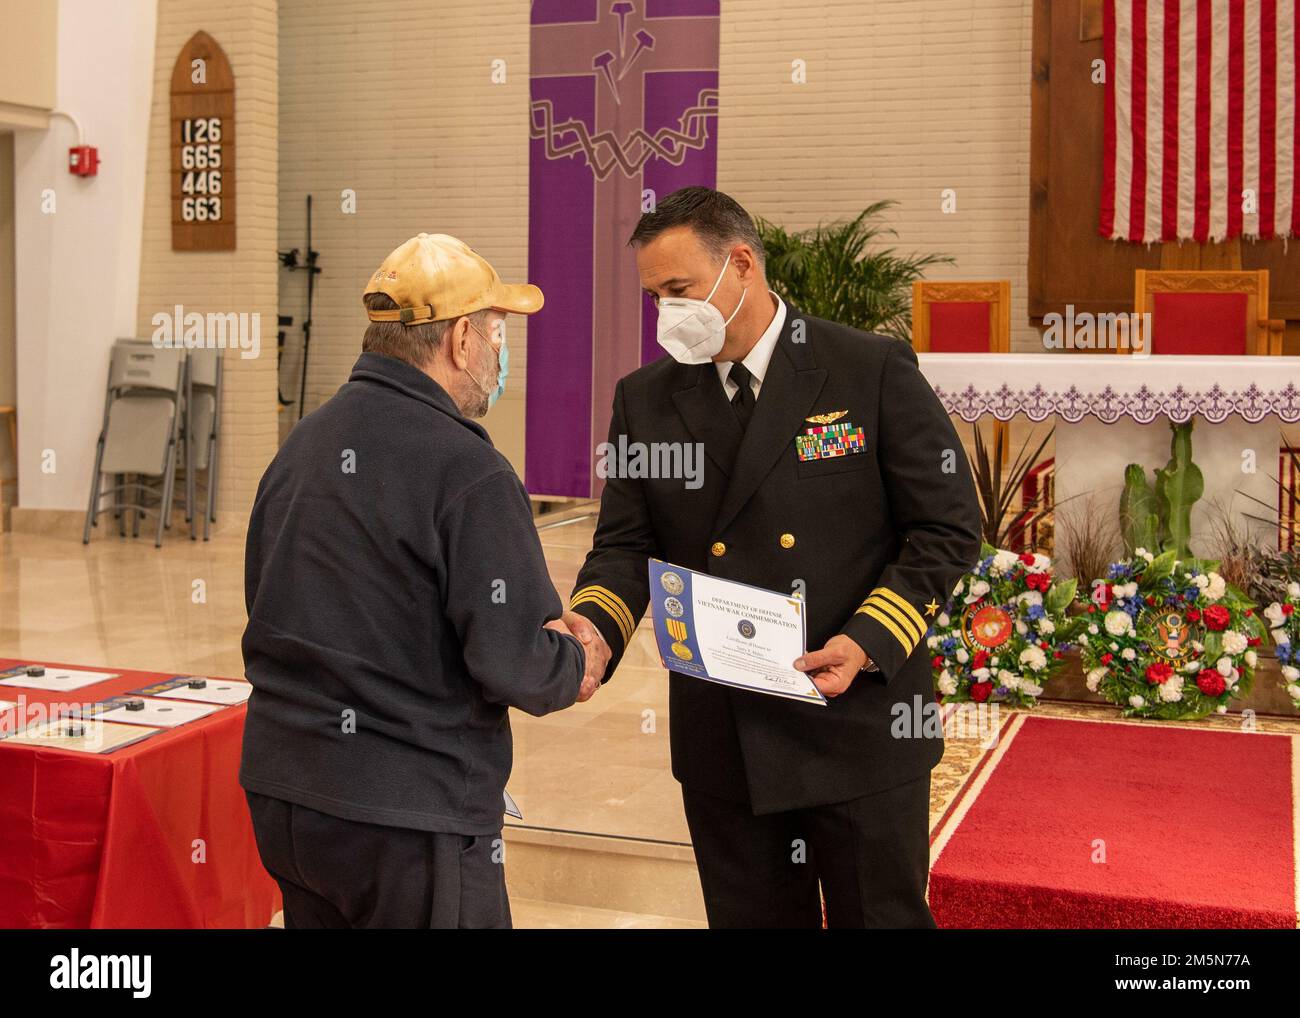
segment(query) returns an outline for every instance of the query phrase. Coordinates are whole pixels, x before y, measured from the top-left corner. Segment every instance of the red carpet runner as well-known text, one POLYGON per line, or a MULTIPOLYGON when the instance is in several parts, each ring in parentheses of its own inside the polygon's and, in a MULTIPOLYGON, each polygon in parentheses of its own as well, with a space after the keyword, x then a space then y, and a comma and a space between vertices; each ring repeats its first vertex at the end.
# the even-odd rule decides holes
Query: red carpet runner
POLYGON ((1297 742, 1291 736, 1129 723, 1084 721, 1017 714, 1006 723, 999 741, 984 757, 932 834, 930 904, 939 927, 1026 928, 1296 927, 1297 921, 1297 742))

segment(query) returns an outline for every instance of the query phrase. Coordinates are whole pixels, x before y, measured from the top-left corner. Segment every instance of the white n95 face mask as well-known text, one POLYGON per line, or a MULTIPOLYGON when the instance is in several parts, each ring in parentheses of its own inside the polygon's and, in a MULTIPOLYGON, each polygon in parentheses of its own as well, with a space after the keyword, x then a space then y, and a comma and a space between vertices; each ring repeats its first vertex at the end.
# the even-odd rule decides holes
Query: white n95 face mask
POLYGON ((730 316, 724 320, 721 312, 709 301, 720 284, 730 259, 729 254, 707 299, 663 297, 658 302, 657 341, 677 362, 688 364, 708 363, 722 348, 725 342, 725 329, 743 304, 748 288, 743 289, 740 301, 730 316))

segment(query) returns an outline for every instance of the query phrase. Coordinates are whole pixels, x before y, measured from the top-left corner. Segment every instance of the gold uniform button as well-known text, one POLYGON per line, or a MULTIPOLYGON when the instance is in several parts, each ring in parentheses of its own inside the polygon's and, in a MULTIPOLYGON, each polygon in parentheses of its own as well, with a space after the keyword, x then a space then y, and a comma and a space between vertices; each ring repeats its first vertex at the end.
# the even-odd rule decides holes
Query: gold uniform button
POLYGON ((789 533, 783 533, 779 539, 781 547, 787 549, 792 548, 795 544, 795 536, 789 533))
POLYGON ((711 554, 715 557, 720 557, 724 555, 726 551, 726 546, 723 542, 719 541, 713 544, 711 548, 711 554))

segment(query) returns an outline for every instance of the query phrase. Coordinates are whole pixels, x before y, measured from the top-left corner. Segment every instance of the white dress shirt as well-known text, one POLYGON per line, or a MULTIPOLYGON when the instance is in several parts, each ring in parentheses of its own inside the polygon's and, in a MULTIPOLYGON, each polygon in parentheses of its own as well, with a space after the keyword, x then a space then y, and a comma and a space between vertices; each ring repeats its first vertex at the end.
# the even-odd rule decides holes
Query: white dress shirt
MULTIPOLYGON (((752 376, 751 384, 756 399, 757 397, 786 317, 786 305, 774 291, 769 291, 777 305, 775 315, 765 331, 741 362, 750 372, 752 376)), ((726 378, 734 362, 714 362, 726 396, 729 402, 738 390, 737 386, 726 378)))

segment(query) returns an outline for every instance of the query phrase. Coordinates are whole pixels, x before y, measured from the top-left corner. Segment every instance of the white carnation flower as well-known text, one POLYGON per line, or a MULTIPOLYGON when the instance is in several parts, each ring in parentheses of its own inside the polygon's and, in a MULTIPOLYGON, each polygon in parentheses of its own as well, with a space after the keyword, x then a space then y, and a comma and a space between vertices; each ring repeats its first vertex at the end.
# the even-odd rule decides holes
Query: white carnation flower
POLYGON ((1216 572, 1209 573, 1209 583, 1203 592, 1206 597, 1212 601, 1220 600, 1224 595, 1226 591, 1226 582, 1222 576, 1216 572))
POLYGON ((1128 613, 1123 611, 1110 611, 1105 615, 1104 622, 1107 632, 1115 636, 1124 636, 1132 631, 1132 620, 1128 613))
POLYGON ((1048 635, 1054 633, 1056 628, 1053 621, 1050 618, 1044 617, 1038 621, 1038 628, 1041 634, 1048 635))
POLYGON ((994 556, 992 562, 992 568, 1001 573, 1006 573, 1013 570, 1018 561, 1018 557, 1016 553, 999 549, 994 556))
POLYGON ((1282 676, 1289 682, 1294 682, 1300 679, 1300 668, 1288 665, 1281 668, 1282 676))
POLYGON ((952 695, 956 693, 957 689, 957 682, 954 676, 945 668, 939 676, 938 685, 939 691, 945 695, 952 695))
POLYGON ((969 592, 964 599, 964 602, 968 604, 976 602, 989 592, 990 586, 986 581, 977 579, 972 581, 969 592))
POLYGON ((936 635, 927 636, 927 648, 933 649, 937 648, 940 642, 940 638, 936 635))
POLYGON ((1248 649, 1244 655, 1244 660, 1247 666, 1253 668, 1257 667, 1257 653, 1252 649, 1248 649))
POLYGON ((1032 573, 1041 573, 1045 572, 1050 568, 1051 562, 1049 557, 1045 555, 1033 553, 1033 564, 1027 567, 1027 572, 1032 573))
POLYGON ((1234 670, 1231 659, 1226 656, 1219 659, 1216 663, 1216 667, 1219 673, 1226 678, 1230 676, 1234 670))
POLYGON ((1095 693, 1097 690, 1100 680, 1106 675, 1107 669, 1103 667, 1099 667, 1088 671, 1086 678, 1086 685, 1089 691, 1095 693))
POLYGON ((1035 646, 1031 646, 1022 651, 1018 659, 1022 665, 1028 664, 1029 668, 1036 671, 1045 668, 1047 664, 1047 658, 1045 652, 1040 648, 1035 646))
POLYGON ((1287 589, 1288 598, 1300 598, 1300 582, 1293 581, 1288 584, 1287 589))
POLYGON ((1229 654, 1234 655, 1239 654, 1245 651, 1249 645, 1247 637, 1239 632, 1232 630, 1224 630, 1222 637, 1222 642, 1224 651, 1229 654))
POLYGON ((1285 616, 1283 612, 1281 603, 1277 602, 1273 602, 1265 608, 1263 613, 1266 619, 1271 623, 1271 627, 1278 627, 1283 625, 1285 616))
POLYGON ((1164 701, 1169 702, 1179 702, 1183 697, 1183 682, 1175 677, 1168 680, 1158 686, 1160 698, 1164 701))
POLYGON ((1271 630, 1272 637, 1275 643, 1279 645, 1286 645, 1290 643, 1289 635, 1285 629, 1280 628, 1271 630))
POLYGON ((1022 603, 1030 605, 1041 605, 1043 601, 1041 592, 1033 590, 1023 592, 1016 597, 1016 601, 1022 603))
POLYGON ((1136 652, 1132 647, 1127 647, 1121 652, 1121 656, 1124 660, 1133 661, 1136 657, 1136 652))
POLYGON ((1221 714, 1226 714, 1228 709, 1226 704, 1220 704, 1216 709, 1216 713, 1221 714))
POLYGON ((1003 669, 998 672, 998 684, 1011 690, 1015 690, 1019 687, 1021 680, 1020 676, 1007 670, 1003 669))
POLYGON ((958 663, 965 664, 969 661, 970 655, 964 647, 960 647, 956 650, 955 657, 958 663))
POLYGON ((1134 694, 1129 697, 1129 705, 1135 708, 1142 708, 1145 704, 1145 700, 1141 695, 1134 694))
POLYGON ((973 680, 977 682, 982 682, 988 680, 990 676, 990 669, 986 667, 972 670, 971 675, 973 680))
POLYGON ((1300 699, 1300 684, 1293 682, 1287 685, 1286 690, 1289 696, 1294 699, 1300 699))
POLYGON ((1022 620, 1017 619, 1015 623, 1015 628, 1017 633, 1022 636, 1026 635, 1029 630, 1028 624, 1022 620))
POLYGON ((1041 695, 1043 688, 1041 685, 1028 679, 1022 679, 1020 688, 1022 692, 1034 697, 1041 695))

